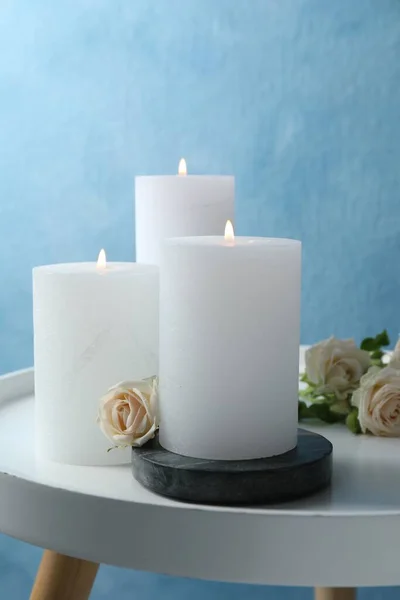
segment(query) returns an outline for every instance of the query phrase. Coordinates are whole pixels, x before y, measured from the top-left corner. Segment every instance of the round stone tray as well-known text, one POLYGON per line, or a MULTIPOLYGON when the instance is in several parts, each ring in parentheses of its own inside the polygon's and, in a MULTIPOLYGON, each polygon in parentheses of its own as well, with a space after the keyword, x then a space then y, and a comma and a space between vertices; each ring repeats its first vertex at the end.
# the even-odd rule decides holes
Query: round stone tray
POLYGON ((315 433, 298 429, 298 445, 294 450, 272 458, 236 461, 207 460, 182 456, 165 450, 159 443, 158 435, 144 446, 132 449, 132 465, 134 478, 144 486, 157 494, 189 502, 220 505, 248 505, 274 503, 293 500, 315 493, 329 485, 332 472, 332 444, 324 437, 315 433))

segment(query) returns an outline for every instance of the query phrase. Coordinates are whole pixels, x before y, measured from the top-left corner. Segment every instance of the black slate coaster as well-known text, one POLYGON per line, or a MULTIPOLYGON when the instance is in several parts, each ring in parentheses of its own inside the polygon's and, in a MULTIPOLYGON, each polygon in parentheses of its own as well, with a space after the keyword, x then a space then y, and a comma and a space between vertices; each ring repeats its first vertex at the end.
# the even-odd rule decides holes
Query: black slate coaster
POLYGON ((151 491, 169 497, 189 502, 220 505, 248 505, 274 503, 297 499, 309 495, 326 487, 330 483, 332 471, 332 444, 325 438, 318 434, 298 429, 298 446, 293 450, 273 458, 237 461, 210 460, 190 458, 169 452, 160 445, 158 435, 144 446, 132 449, 132 465, 134 478, 151 491))

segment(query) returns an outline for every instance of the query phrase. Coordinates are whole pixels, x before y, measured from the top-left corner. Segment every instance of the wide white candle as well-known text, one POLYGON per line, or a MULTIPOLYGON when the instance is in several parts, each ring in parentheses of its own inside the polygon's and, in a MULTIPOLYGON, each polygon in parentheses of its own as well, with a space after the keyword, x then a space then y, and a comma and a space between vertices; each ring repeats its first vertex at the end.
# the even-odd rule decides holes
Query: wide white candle
POLYGON ((135 220, 136 242, 136 261, 140 263, 159 264, 160 260, 160 246, 164 239, 171 237, 209 235, 219 234, 223 230, 227 219, 234 220, 234 178, 230 176, 199 176, 186 174, 186 165, 182 160, 179 170, 181 174, 176 176, 149 176, 137 177, 135 181, 135 220))
POLYGON ((160 404, 161 412, 160 441, 165 448, 178 454, 207 459, 235 460, 268 457, 294 449, 297 442, 297 421, 300 305, 301 243, 295 240, 258 238, 193 237, 167 240, 163 247, 160 269, 160 404))
POLYGON ((35 380, 36 405, 35 410, 36 450, 39 457, 64 463, 87 465, 104 465, 130 461, 130 449, 106 451, 112 444, 104 437, 96 423, 96 418, 100 397, 113 385, 123 380, 148 377, 158 373, 158 294, 159 278, 157 266, 128 263, 109 263, 102 266, 95 263, 78 263, 37 267, 33 271, 35 380))

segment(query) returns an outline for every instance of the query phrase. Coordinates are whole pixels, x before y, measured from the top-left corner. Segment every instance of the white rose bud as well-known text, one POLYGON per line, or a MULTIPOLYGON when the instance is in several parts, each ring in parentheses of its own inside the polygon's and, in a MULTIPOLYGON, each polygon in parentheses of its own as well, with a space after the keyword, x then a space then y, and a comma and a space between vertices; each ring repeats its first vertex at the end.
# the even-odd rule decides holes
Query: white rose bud
POLYGON ((135 381, 125 381, 111 388, 101 399, 97 421, 104 435, 117 446, 129 446, 139 447, 154 437, 158 424, 158 393, 156 378, 147 380, 135 381))
POLYGON ((358 418, 363 433, 369 432, 374 435, 378 436, 395 437, 400 437, 400 369, 396 369, 390 366, 381 369, 378 367, 373 367, 361 379, 360 386, 358 390, 354 392, 352 399, 352 404, 358 407, 358 418))
POLYGON ((338 400, 343 400, 356 389, 362 376, 368 369, 371 363, 369 353, 357 347, 354 339, 340 340, 334 337, 330 337, 329 339, 321 341, 306 351, 306 373, 309 380, 317 386, 317 393, 323 394, 330 393, 334 394, 338 400))

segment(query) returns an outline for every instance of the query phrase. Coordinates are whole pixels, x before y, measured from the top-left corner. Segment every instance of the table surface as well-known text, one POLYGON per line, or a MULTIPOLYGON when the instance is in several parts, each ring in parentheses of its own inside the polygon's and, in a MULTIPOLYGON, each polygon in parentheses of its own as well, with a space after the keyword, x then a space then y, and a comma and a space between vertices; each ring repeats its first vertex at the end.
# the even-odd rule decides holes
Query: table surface
POLYGON ((181 503, 155 495, 143 488, 132 478, 129 465, 118 467, 77 467, 35 460, 33 448, 33 370, 26 370, 0 377, 0 531, 38 546, 103 563, 182 576, 228 581, 285 585, 356 586, 361 585, 399 585, 400 579, 400 439, 387 439, 353 435, 342 426, 309 427, 330 439, 334 447, 334 474, 331 488, 308 499, 270 507, 213 507, 181 503))

